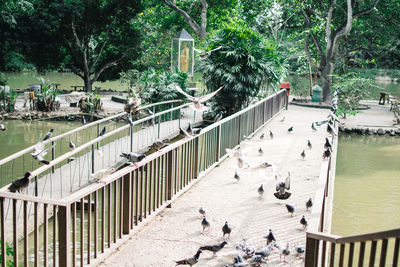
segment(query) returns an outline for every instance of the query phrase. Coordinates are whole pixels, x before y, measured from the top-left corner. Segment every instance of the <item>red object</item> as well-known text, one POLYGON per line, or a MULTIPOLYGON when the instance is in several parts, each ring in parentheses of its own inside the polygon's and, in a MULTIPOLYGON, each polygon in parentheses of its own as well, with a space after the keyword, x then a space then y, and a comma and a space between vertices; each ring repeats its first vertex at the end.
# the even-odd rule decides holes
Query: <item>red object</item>
POLYGON ((286 82, 282 82, 284 83, 281 83, 280 88, 282 89, 286 89, 287 96, 289 96, 290 90, 290 83, 286 82))

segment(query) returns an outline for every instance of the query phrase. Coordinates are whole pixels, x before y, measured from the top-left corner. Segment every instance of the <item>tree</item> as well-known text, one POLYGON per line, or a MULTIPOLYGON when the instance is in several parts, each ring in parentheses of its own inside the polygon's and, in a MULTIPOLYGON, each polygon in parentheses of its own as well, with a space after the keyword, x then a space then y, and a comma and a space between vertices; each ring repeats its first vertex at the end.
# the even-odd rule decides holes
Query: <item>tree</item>
POLYGON ((83 79, 86 91, 92 91, 92 86, 95 81, 118 77, 119 70, 129 68, 131 59, 133 60, 138 56, 139 32, 134 26, 132 22, 139 10, 140 6, 140 0, 93 0, 75 1, 59 0, 55 1, 49 0, 35 2, 33 15, 24 19, 24 35, 30 45, 26 49, 26 53, 39 69, 49 69, 63 66, 72 70, 75 74, 83 79))
POLYGON ((339 46, 341 40, 350 33, 354 19, 370 14, 375 8, 380 0, 366 1, 353 0, 339 1, 335 0, 329 1, 315 1, 311 0, 298 3, 300 12, 304 20, 304 26, 308 29, 304 41, 304 47, 309 63, 317 69, 320 75, 323 91, 323 100, 326 101, 330 98, 330 88, 332 81, 332 76, 339 46), (310 37, 314 47, 318 53, 319 57, 319 64, 312 60, 310 53, 310 37), (320 34, 323 29, 325 34, 320 34))
POLYGON ((257 96, 261 89, 267 87, 272 83, 277 83, 285 73, 285 68, 281 59, 279 59, 273 48, 264 40, 260 34, 252 30, 242 22, 236 24, 233 22, 224 26, 211 37, 208 42, 208 50, 221 46, 222 48, 213 52, 210 56, 199 61, 198 71, 202 72, 204 81, 209 91, 214 91, 222 85, 223 89, 213 97, 213 110, 217 112, 223 111, 228 115, 235 113, 248 104, 250 99, 257 96))

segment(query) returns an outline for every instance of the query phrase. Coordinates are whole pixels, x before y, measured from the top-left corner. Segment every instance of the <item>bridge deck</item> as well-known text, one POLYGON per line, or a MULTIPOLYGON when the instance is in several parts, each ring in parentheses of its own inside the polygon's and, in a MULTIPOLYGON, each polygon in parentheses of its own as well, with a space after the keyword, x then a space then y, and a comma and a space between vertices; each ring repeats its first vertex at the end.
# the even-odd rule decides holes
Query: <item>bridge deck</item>
MULTIPOLYGON (((325 124, 314 133, 311 129, 311 122, 325 120, 329 111, 292 105, 275 118, 252 138, 241 146, 243 150, 249 149, 248 160, 251 165, 265 161, 272 162, 276 167, 276 173, 281 176, 277 180, 284 180, 288 172, 291 171, 291 188, 292 196, 287 200, 277 200, 273 195, 276 183, 273 173, 247 169, 238 169, 241 179, 238 184, 233 177, 236 167, 235 159, 229 158, 213 170, 174 203, 171 209, 167 209, 162 212, 116 252, 99 266, 174 266, 174 261, 193 256, 200 246, 216 244, 222 242, 222 227, 226 220, 233 228, 231 237, 228 241, 228 245, 213 259, 211 253, 204 252, 196 266, 224 266, 232 263, 236 252, 233 246, 243 238, 247 238, 247 243, 260 250, 265 244, 264 236, 271 228, 279 244, 290 243, 291 255, 287 258, 290 266, 304 266, 304 261, 295 257, 294 245, 305 245, 305 233, 301 228, 300 220, 303 214, 309 219, 310 213, 306 213, 305 202, 314 195, 321 166, 324 140, 327 135, 325 124), (207 217, 211 224, 211 232, 206 235, 201 235, 201 221, 198 210, 201 206, 207 209, 207 217), (287 203, 297 205, 293 218, 287 212, 285 205, 287 203), (258 198, 257 188, 263 183, 265 191, 263 200, 258 198), (264 150, 264 157, 256 154, 260 146, 264 150), (310 150, 306 147, 308 138, 314 147, 310 150), (259 141, 259 135, 265 131, 265 140, 259 141), (292 134, 287 134, 287 129, 293 125, 294 129, 292 134), (305 161, 299 155, 304 149, 306 154, 305 161), (269 130, 273 131, 274 139, 269 138, 269 130), (284 115, 285 122, 279 122, 284 115)), ((276 248, 270 257, 268 266, 287 266, 279 259, 279 253, 276 248)))

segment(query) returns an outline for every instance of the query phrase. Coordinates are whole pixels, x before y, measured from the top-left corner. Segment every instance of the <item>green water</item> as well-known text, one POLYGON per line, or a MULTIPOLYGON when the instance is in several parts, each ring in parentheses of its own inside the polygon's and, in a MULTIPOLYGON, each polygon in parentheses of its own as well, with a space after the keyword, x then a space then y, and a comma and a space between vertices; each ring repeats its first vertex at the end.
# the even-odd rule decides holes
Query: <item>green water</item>
MULTIPOLYGON (((44 74, 43 73, 27 72, 21 72, 17 73, 9 72, 5 74, 8 80, 8 84, 11 88, 16 89, 24 89, 29 88, 29 84, 41 84, 37 77, 43 77, 47 82, 52 83, 56 83, 60 84, 58 88, 63 89, 69 90, 73 90, 72 86, 83 86, 84 84, 83 80, 79 77, 72 73, 49 72, 44 74)), ((111 89, 121 91, 127 90, 127 86, 120 84, 119 80, 114 81, 98 82, 94 83, 94 87, 101 87, 102 90, 111 89)))
POLYGON ((370 136, 350 136, 346 135, 340 137, 338 151, 334 195, 334 200, 332 224, 332 233, 343 236, 360 234, 379 231, 387 230, 400 227, 400 213, 398 208, 400 201, 400 137, 370 136))

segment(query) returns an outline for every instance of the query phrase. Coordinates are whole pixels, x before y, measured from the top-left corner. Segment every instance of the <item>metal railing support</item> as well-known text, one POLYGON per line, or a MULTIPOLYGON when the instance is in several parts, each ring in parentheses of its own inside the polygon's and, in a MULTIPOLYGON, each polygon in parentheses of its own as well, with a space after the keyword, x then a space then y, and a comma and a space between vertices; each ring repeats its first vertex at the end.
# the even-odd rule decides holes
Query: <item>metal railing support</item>
POLYGON ((92 164, 91 169, 91 173, 93 174, 95 170, 95 166, 94 164, 95 160, 94 157, 95 159, 94 148, 94 144, 92 144, 91 147, 91 159, 92 163, 91 166, 92 164))
MULTIPOLYGON (((55 142, 53 141, 51 142, 52 148, 52 155, 51 157, 53 161, 55 158, 55 142)), ((56 172, 55 171, 55 166, 52 166, 52 173, 56 172)))
MULTIPOLYGON (((69 204, 65 206, 58 206, 58 214, 53 216, 57 216, 58 226, 58 235, 59 253, 58 262, 59 267, 68 267, 71 265, 70 252, 70 230, 71 208, 69 204)), ((85 207, 81 207, 82 209, 85 207)))
POLYGON ((122 212, 123 219, 122 220, 122 230, 123 234, 129 234, 130 230, 131 208, 131 186, 131 180, 132 172, 129 172, 129 173, 123 176, 123 190, 122 188, 123 193, 122 194, 123 198, 122 203, 123 207, 121 208, 122 212))
MULTIPOLYGON (((166 175, 167 195, 167 200, 171 200, 173 196, 174 192, 175 183, 174 174, 175 173, 174 166, 174 162, 175 150, 172 150, 168 152, 167 157, 167 171, 166 175)), ((168 208, 171 208, 171 204, 170 205, 169 203, 168 208)))

